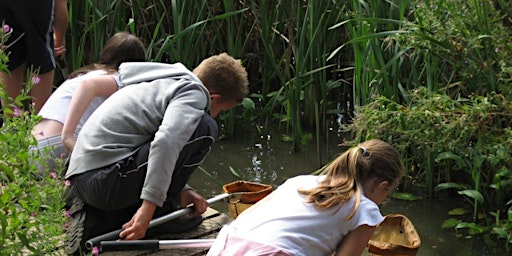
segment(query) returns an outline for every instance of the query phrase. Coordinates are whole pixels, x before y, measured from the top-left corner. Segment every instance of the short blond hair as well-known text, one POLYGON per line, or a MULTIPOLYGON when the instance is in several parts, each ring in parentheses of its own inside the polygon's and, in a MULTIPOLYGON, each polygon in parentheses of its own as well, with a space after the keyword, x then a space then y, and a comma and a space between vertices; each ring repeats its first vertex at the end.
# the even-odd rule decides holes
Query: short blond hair
POLYGON ((222 52, 221 54, 212 56, 202 61, 193 71, 193 72, 202 82, 210 92, 214 92, 220 94, 224 101, 229 101, 240 102, 248 95, 249 91, 248 84, 249 86, 248 78, 246 70, 239 59, 235 59, 227 54, 222 52))

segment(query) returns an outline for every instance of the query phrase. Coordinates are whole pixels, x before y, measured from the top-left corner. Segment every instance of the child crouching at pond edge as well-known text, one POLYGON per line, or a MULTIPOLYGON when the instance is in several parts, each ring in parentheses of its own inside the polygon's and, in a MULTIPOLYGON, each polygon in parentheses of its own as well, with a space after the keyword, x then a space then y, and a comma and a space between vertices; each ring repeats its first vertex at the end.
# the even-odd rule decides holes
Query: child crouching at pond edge
POLYGON ((269 195, 242 213, 231 224, 224 226, 208 253, 208 256, 251 255, 286 255, 304 256, 319 255, 361 255, 378 224, 384 220, 378 206, 389 197, 399 184, 404 172, 404 166, 398 151, 389 144, 377 139, 373 139, 362 143, 348 150, 325 167, 319 175, 304 175, 290 178, 269 195))

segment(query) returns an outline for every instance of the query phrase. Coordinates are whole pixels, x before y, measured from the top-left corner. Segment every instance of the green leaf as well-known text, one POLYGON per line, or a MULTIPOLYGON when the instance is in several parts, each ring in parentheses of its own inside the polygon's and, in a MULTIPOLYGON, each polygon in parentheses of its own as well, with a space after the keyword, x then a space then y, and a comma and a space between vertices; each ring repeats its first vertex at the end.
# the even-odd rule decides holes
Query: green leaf
POLYGON ((242 179, 240 174, 239 174, 230 166, 229 165, 229 169, 231 173, 239 179, 242 179))
POLYGON ((492 232, 496 234, 501 238, 507 238, 508 235, 504 228, 498 227, 494 227, 492 230, 492 232))
POLYGON ((451 210, 447 213, 450 215, 462 215, 468 212, 466 209, 462 208, 456 208, 451 210))
POLYGON ((440 162, 441 160, 445 160, 450 159, 448 160, 453 160, 460 166, 465 166, 465 162, 463 158, 451 152, 441 152, 443 153, 439 153, 435 159, 436 162, 440 162))
POLYGON ((282 141, 288 142, 292 142, 293 140, 294 139, 290 136, 286 135, 282 135, 281 138, 282 141))
POLYGON ((243 99, 242 103, 241 103, 244 108, 246 109, 250 109, 254 110, 255 108, 255 104, 253 100, 249 98, 247 98, 247 97, 243 99))
POLYGON ((460 222, 461 224, 461 221, 457 219, 453 218, 451 218, 446 220, 445 220, 442 225, 442 228, 452 228, 456 227, 460 222))
POLYGON ((481 226, 477 224, 473 223, 465 222, 461 222, 454 228, 459 229, 469 229, 476 232, 477 233, 482 233, 484 230, 485 229, 481 226))
POLYGON ((22 244, 23 245, 29 249, 29 250, 34 251, 34 248, 30 245, 29 241, 26 236, 25 233, 18 232, 17 235, 20 240, 22 244))
POLYGON ((391 196, 392 198, 402 200, 411 201, 418 200, 422 198, 423 197, 415 195, 411 193, 394 192, 391 196))
POLYGON ((482 203, 484 200, 483 196, 479 191, 473 190, 462 190, 457 192, 460 194, 474 199, 478 201, 476 202, 482 203))
POLYGON ((468 187, 467 185, 463 184, 456 183, 450 182, 446 182, 448 183, 441 183, 436 186, 436 190, 452 189, 467 189, 468 187))

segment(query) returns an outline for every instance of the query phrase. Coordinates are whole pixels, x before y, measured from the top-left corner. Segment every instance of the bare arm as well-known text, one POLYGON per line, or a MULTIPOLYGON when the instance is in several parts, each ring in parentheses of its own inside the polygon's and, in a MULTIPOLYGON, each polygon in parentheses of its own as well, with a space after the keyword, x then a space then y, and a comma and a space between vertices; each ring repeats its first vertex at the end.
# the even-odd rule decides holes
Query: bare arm
POLYGON ((54 13, 54 27, 53 25, 54 32, 54 46, 55 56, 60 56, 64 54, 66 49, 65 48, 65 36, 68 24, 69 18, 68 8, 67 4, 67 0, 55 0, 54 13))
POLYGON ((122 227, 124 229, 119 235, 121 239, 131 240, 135 240, 140 239, 144 237, 156 209, 156 204, 146 200, 144 200, 141 206, 137 211, 129 222, 124 224, 122 227))
MULTIPOLYGON (((121 239, 130 240, 135 240, 143 238, 145 235, 152 219, 156 208, 156 204, 146 200, 144 200, 141 206, 129 222, 125 223, 122 227, 124 229, 119 235, 121 239)), ((199 216, 206 211, 208 205, 205 199, 201 196, 191 189, 186 189, 181 192, 180 196, 181 206, 184 207, 188 206, 189 204, 193 204, 195 208, 194 212, 191 213, 192 216, 199 216)))
POLYGON ((367 246, 369 240, 373 234, 375 227, 371 227, 367 225, 363 225, 358 227, 354 230, 350 231, 340 244, 335 255, 338 256, 357 255, 361 255, 363 251, 367 246))
POLYGON ((107 97, 113 94, 118 88, 117 84, 111 75, 104 75, 102 76, 86 79, 80 82, 73 94, 61 135, 62 137, 63 145, 71 152, 73 149, 76 142, 73 135, 80 120, 94 98, 95 97, 107 97))

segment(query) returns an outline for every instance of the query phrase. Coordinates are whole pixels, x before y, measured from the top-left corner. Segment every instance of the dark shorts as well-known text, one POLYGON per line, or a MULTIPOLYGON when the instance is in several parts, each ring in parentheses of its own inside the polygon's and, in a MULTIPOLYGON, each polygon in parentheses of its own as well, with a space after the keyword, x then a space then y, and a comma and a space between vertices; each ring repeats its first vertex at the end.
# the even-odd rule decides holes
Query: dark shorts
POLYGON ((13 70, 19 67, 25 62, 28 66, 32 66, 36 69, 39 68, 39 74, 44 74, 54 69, 55 65, 53 35, 53 24, 54 0, 2 0, 0 3, 0 22, 9 26, 13 31, 6 45, 10 46, 6 50, 9 54, 9 59, 8 66, 9 70, 13 70))
MULTIPOLYGON (((146 174, 148 156, 151 142, 143 145, 131 156, 106 167, 94 170, 81 174, 73 176, 70 178, 74 195, 79 197, 83 202, 91 206, 104 211, 118 211, 124 209, 137 209, 135 206, 142 204, 140 197, 146 174)), ((200 165, 210 150, 212 144, 217 136, 217 125, 214 119, 205 114, 191 138, 182 150, 181 150, 173 172, 172 180, 167 193, 167 199, 161 211, 171 211, 176 209, 179 205, 179 194, 196 168, 200 165)))

